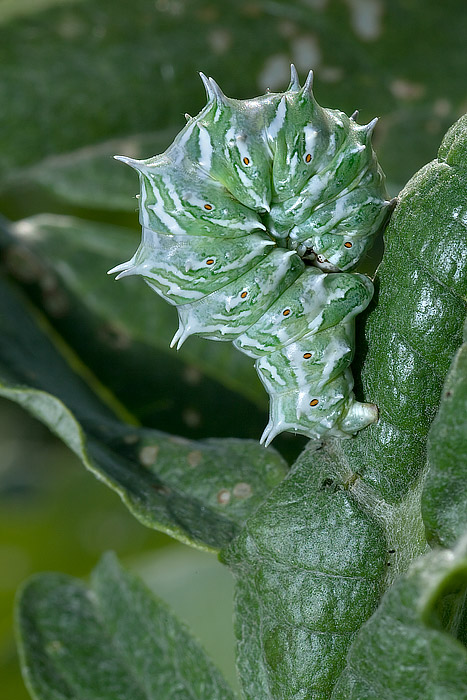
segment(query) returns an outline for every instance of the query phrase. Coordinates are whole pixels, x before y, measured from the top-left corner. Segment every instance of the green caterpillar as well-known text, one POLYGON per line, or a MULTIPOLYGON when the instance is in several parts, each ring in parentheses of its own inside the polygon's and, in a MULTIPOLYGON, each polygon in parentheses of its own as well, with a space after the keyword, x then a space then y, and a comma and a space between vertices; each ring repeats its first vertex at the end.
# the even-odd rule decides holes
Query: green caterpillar
POLYGON ((361 274, 345 272, 354 268, 388 219, 394 202, 386 200, 384 177, 371 146, 371 136, 376 120, 364 127, 338 110, 324 109, 317 104, 312 91, 312 71, 301 88, 293 65, 290 85, 285 93, 271 93, 249 100, 228 99, 213 80, 201 74, 208 96, 207 106, 194 118, 187 116, 188 122, 164 154, 140 161, 116 156, 140 172, 140 219, 143 231, 141 245, 131 260, 112 269, 121 276, 140 274, 159 295, 177 307, 180 324, 171 344, 178 347, 192 334, 220 341, 232 341, 238 349, 256 360, 256 369, 270 397, 270 419, 260 441, 267 446, 278 433, 289 430, 318 440, 324 436, 349 436, 378 419, 376 405, 355 401, 350 366, 354 351, 354 318, 369 304, 374 290, 370 279, 361 274))

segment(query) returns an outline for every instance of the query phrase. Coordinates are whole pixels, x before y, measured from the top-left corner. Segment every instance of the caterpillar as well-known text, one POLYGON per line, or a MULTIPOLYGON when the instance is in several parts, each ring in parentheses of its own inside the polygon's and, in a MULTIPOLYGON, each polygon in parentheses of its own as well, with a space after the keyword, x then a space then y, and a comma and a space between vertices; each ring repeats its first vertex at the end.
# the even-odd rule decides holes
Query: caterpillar
POLYGON ((384 177, 370 142, 376 120, 362 126, 341 111, 320 107, 313 95, 311 70, 302 88, 293 64, 290 83, 285 93, 269 93, 253 99, 237 100, 226 97, 213 79, 200 74, 207 93, 207 104, 195 118, 186 114, 187 124, 164 153, 145 160, 114 156, 138 171, 140 179, 140 218, 143 240, 132 259, 109 270, 119 276, 141 275, 151 288, 178 310, 179 327, 170 345, 179 347, 192 334, 219 341, 233 341, 235 347, 255 360, 255 368, 270 397, 270 419, 259 442, 267 446, 278 433, 289 430, 318 440, 325 436, 349 437, 379 418, 376 405, 355 401, 350 365, 353 359, 355 316, 368 306, 374 292, 371 280, 364 275, 352 272, 389 217, 394 202, 386 199, 384 177))

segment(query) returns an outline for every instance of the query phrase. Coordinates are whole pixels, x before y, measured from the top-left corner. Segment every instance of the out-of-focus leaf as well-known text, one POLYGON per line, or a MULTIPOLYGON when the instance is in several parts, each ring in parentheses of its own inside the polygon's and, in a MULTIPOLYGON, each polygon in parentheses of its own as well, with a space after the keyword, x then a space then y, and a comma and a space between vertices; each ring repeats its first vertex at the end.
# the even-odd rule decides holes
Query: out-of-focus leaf
POLYGON ((13 239, 7 239, 5 257, 9 272, 36 294, 36 302, 42 305, 54 326, 94 372, 144 424, 171 431, 184 426, 194 438, 208 434, 259 437, 266 418, 267 396, 255 373, 252 360, 234 349, 231 343, 212 343, 195 337, 178 353, 169 345, 177 326, 176 311, 138 280, 127 279, 117 283, 105 273, 118 262, 130 258, 140 236, 124 228, 53 215, 41 215, 15 223, 13 239))
POLYGON ((233 591, 234 587, 232 575, 226 567, 221 565, 215 555, 176 544, 171 546, 131 558, 131 570, 141 577, 148 587, 171 607, 179 618, 185 621, 195 636, 202 644, 209 656, 218 667, 233 689, 239 690, 234 653, 235 642, 232 623, 233 591))
POLYGON ((121 569, 115 556, 107 554, 93 572, 90 588, 78 580, 61 574, 44 574, 33 577, 24 587, 19 598, 17 615, 22 665, 25 680, 33 696, 41 700, 155 700, 163 697, 184 700, 188 697, 200 700, 233 700, 233 694, 220 674, 188 631, 163 602, 153 597, 140 580, 121 569))
POLYGON ((237 532, 246 515, 255 510, 269 490, 283 478, 286 465, 276 452, 262 449, 256 442, 230 439, 194 442, 166 435, 157 431, 126 424, 117 416, 125 416, 125 411, 111 395, 94 381, 94 392, 85 380, 89 379, 88 371, 57 337, 58 348, 28 313, 22 301, 5 282, 0 281, 0 395, 17 402, 47 425, 80 457, 86 467, 118 493, 134 515, 146 525, 163 531, 184 542, 203 548, 216 550, 228 542, 237 532))
POLYGON ((422 509, 429 540, 446 547, 451 547, 462 534, 467 531, 467 323, 464 328, 464 343, 458 351, 454 358, 444 386, 440 408, 429 432, 428 447, 429 472, 424 488, 422 499, 422 509))
POLYGON ((467 593, 467 539, 464 538, 454 550, 435 551, 415 562, 407 573, 384 596, 379 608, 359 632, 349 652, 347 668, 339 680, 332 696, 332 700, 422 700, 426 698, 438 698, 444 700, 463 700, 467 695, 466 601, 467 593))
POLYGON ((345 665, 346 652, 355 633, 376 608, 384 585, 388 558, 383 530, 376 517, 364 510, 354 497, 355 475, 337 465, 314 463, 316 453, 310 448, 301 456, 288 477, 273 491, 265 502, 247 522, 242 532, 220 556, 231 568, 236 579, 236 608, 237 664, 245 698, 255 700, 310 698, 321 700, 329 698, 335 682, 345 665))
POLYGON ((108 0, 82 0, 74 2, 16 0, 14 10, 0 15, 1 103, 9 106, 0 117, 0 169, 6 177, 13 169, 42 161, 47 156, 65 153, 110 139, 183 126, 183 113, 195 114, 203 107, 202 86, 195 78, 196 69, 214 75, 229 96, 241 98, 287 87, 289 62, 294 61, 302 74, 312 67, 317 75, 317 97, 324 105, 350 112, 359 107, 364 122, 376 115, 383 116, 378 137, 381 160, 391 182, 402 185, 413 171, 432 156, 441 133, 461 111, 465 95, 467 17, 462 0, 446 0, 442 5, 420 1, 379 3, 284 0, 215 4, 208 0, 137 0, 133 4, 108 0), (430 37, 430 50, 426 51, 426 37, 430 37))
MULTIPOLYGON (((126 211, 135 213, 137 209, 137 202, 135 198, 137 184, 134 174, 113 159, 114 155, 123 153, 134 158, 146 158, 148 153, 152 154, 164 151, 174 138, 177 129, 169 128, 161 132, 137 135, 123 139, 116 139, 80 149, 73 152, 50 157, 31 167, 17 171, 6 181, 4 197, 11 194, 25 183, 38 185, 65 200, 71 206, 87 209, 126 211)), ((135 224, 137 219, 136 214, 134 218, 135 224)))

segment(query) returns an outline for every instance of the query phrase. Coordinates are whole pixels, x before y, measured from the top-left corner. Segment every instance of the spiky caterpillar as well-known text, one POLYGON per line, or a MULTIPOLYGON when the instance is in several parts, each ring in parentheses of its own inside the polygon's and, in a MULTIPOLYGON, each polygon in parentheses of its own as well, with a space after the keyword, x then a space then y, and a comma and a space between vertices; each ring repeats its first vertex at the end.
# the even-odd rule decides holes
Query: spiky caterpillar
POLYGON ((177 307, 180 324, 172 342, 179 348, 189 335, 234 342, 235 347, 256 360, 256 369, 270 397, 270 420, 260 440, 266 445, 281 431, 294 431, 316 439, 326 436, 348 436, 377 420, 377 407, 356 401, 352 393, 353 381, 349 367, 354 353, 354 319, 370 302, 373 292, 372 282, 364 275, 346 272, 356 266, 389 216, 392 203, 386 200, 383 175, 371 146, 371 134, 376 120, 363 127, 340 111, 321 108, 313 97, 311 72, 302 88, 293 65, 288 91, 243 101, 227 98, 213 80, 201 75, 207 91, 208 105, 194 118, 188 117, 187 124, 164 154, 140 161, 121 156, 116 157, 139 171, 141 185, 140 216, 143 232, 141 245, 131 260, 112 269, 121 276, 140 274, 159 295, 177 307))

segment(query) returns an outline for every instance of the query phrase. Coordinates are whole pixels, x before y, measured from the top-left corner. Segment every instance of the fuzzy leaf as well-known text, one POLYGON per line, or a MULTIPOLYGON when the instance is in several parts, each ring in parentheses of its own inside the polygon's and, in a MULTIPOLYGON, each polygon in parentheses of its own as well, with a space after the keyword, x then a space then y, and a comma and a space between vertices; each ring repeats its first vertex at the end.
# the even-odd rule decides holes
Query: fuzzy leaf
MULTIPOLYGON (((439 410, 430 430, 428 441, 428 451, 429 471, 422 498, 422 509, 429 540, 445 547, 453 546, 456 541, 467 529, 467 484, 466 480, 467 466, 467 342, 463 343, 454 358, 443 389, 443 394, 439 410)), ((464 332, 464 337, 467 341, 467 323, 464 332)))
POLYGON ((349 652, 347 666, 332 695, 332 700, 420 700, 427 698, 439 698, 445 700, 463 700, 467 695, 467 650, 466 646, 467 596, 467 539, 464 538, 454 550, 435 551, 415 562, 404 576, 384 596, 379 608, 359 632, 349 652))
POLYGON ((179 622, 163 602, 153 597, 140 580, 122 569, 114 555, 106 554, 93 573, 90 587, 75 578, 59 574, 43 574, 33 577, 23 588, 18 603, 17 617, 23 673, 32 696, 38 700, 153 700, 165 697, 175 700, 233 700, 233 693, 184 625, 179 622))
POLYGON ((345 664, 345 655, 355 633, 377 606, 387 569, 384 532, 374 517, 364 512, 354 498, 351 474, 337 471, 332 465, 323 466, 314 462, 316 451, 306 450, 291 473, 247 522, 241 534, 220 556, 231 568, 236 579, 236 611, 237 661, 244 694, 248 700, 279 699, 324 700, 329 697, 335 682, 345 664))
POLYGON ((276 452, 262 449, 256 442, 227 439, 210 440, 197 442, 169 436, 161 432, 125 423, 121 418, 127 416, 122 406, 90 376, 86 369, 56 335, 46 336, 50 329, 39 316, 42 329, 26 310, 23 300, 0 277, 0 395, 18 403, 49 427, 79 456, 85 466, 117 492, 134 515, 147 526, 161 530, 182 541, 197 547, 216 550, 228 542, 237 532, 245 517, 257 507, 271 487, 282 479, 285 472, 285 463, 276 452), (91 379, 95 392, 87 383, 91 379))

